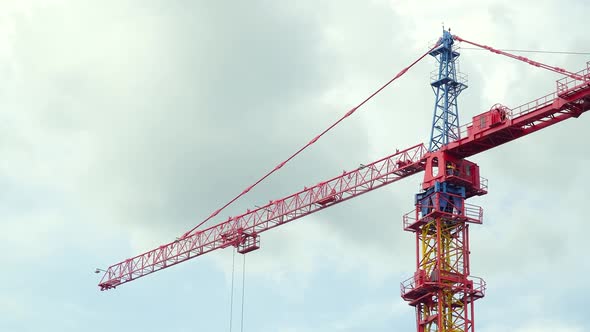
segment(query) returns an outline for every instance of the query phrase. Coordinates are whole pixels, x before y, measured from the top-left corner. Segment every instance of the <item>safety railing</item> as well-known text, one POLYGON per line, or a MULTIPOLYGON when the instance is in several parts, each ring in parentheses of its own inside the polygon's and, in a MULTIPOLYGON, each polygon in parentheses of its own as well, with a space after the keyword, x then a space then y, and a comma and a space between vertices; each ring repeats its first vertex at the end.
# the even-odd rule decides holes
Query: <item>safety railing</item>
MULTIPOLYGON (((466 85, 468 81, 468 76, 466 73, 460 72, 456 72, 455 77, 455 81, 462 84, 466 85)), ((439 79, 439 70, 435 70, 430 72, 430 82, 435 82, 441 79, 440 77, 439 79)))
POLYGON ((481 224, 483 221, 483 208, 477 205, 466 203, 463 198, 458 195, 446 194, 446 197, 439 193, 434 193, 421 199, 427 200, 432 196, 432 203, 424 204, 417 204, 413 210, 407 213, 402 216, 403 229, 407 231, 416 231, 417 227, 416 223, 420 222, 424 223, 429 221, 433 217, 432 213, 443 213, 446 217, 451 219, 462 220, 473 223, 481 224), (457 202, 452 198, 458 198, 459 204, 454 204, 457 202), (442 207, 446 207, 446 210, 442 210, 442 207), (424 218, 431 218, 429 219, 423 219, 424 218))
MULTIPOLYGON (((534 100, 518 106, 509 110, 506 115, 507 119, 513 119, 520 116, 528 113, 541 107, 549 105, 558 97, 556 91, 534 100)), ((473 121, 472 121, 459 127, 459 139, 463 138, 468 137, 468 128, 473 125, 473 121)))
POLYGON ((459 139, 464 138, 468 136, 468 127, 472 125, 472 122, 469 122, 469 123, 462 125, 459 128, 459 139))
MULTIPOLYGON (((487 284, 482 278, 473 276, 469 276, 467 279, 472 283, 472 287, 468 290, 474 295, 480 297, 484 297, 486 292, 487 284)), ((408 293, 417 288, 417 283, 419 279, 415 275, 405 280, 400 283, 400 292, 402 296, 408 293)), ((422 281, 427 282, 426 279, 422 281)))
MULTIPOLYGON (((557 80, 556 83, 557 86, 556 91, 536 99, 513 108, 507 114, 508 119, 512 119, 526 114, 532 111, 551 104, 558 96, 585 84, 590 84, 590 61, 589 61, 586 68, 579 71, 576 74, 584 78, 583 82, 577 79, 567 76, 557 80)), ((468 136, 468 127, 472 126, 473 122, 472 121, 459 127, 459 139, 464 138, 468 136)))
MULTIPOLYGON (((566 76, 556 81, 557 91, 559 95, 563 94, 584 82, 582 82, 578 79, 573 78, 568 76, 566 76)), ((587 64, 587 68, 581 70, 575 73, 583 78, 585 83, 590 81, 590 60, 587 64)))
POLYGON ((464 216, 468 218, 471 221, 475 223, 482 223, 483 221, 483 208, 479 206, 467 203, 465 203, 464 212, 464 216))
POLYGON ((487 192, 488 188, 488 179, 480 176, 480 189, 481 189, 487 192))
POLYGON ((403 226, 404 230, 408 230, 411 225, 415 224, 417 220, 416 215, 416 209, 413 209, 413 210, 403 215, 402 219, 403 221, 403 226))
POLYGON ((471 276, 467 278, 473 283, 473 291, 478 295, 481 297, 485 296, 486 286, 487 286, 485 281, 481 278, 479 277, 471 276))
POLYGON ((532 111, 548 105, 552 104, 557 97, 556 91, 551 93, 530 102, 525 103, 510 110, 510 117, 515 118, 528 113, 532 111))
POLYGON ((417 277, 413 276, 405 280, 400 283, 400 291, 402 296, 406 294, 412 290, 416 288, 417 277))

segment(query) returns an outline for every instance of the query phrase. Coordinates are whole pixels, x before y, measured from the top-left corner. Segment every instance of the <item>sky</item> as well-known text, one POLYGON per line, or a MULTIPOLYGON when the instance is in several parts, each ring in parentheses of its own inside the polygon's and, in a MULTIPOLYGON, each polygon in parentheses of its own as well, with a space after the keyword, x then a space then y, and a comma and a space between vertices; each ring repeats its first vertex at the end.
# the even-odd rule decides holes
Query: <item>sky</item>
MULTIPOLYGON (((463 38, 500 48, 589 52, 586 17, 590 9, 588 1, 385 1, 128 1, 4 0, 0 2, 0 180, 0 331, 231 331, 268 331, 291 332, 340 331, 414 331, 414 310, 399 297, 399 283, 414 273, 414 237, 402 229, 402 215, 411 210, 422 177, 412 177, 262 234, 260 251, 234 256, 230 249, 217 251, 106 292, 99 292, 100 275, 93 272, 175 239, 262 176, 418 57, 441 35, 442 24, 463 38)), ((471 158, 489 181, 489 194, 469 201, 484 207, 484 224, 471 227, 471 272, 487 280, 487 296, 476 303, 476 327, 481 332, 512 331, 590 332, 586 302, 590 293, 586 209, 590 136, 588 115, 583 115, 471 158)), ((429 83, 434 61, 427 58, 321 140, 227 210, 214 223, 280 197, 429 139, 434 99, 429 83)), ((512 108, 554 91, 558 75, 491 53, 462 49, 459 69, 469 75, 469 87, 458 99, 462 124, 499 102, 512 108)), ((531 58, 573 71, 584 69, 590 56, 526 53, 531 58)))

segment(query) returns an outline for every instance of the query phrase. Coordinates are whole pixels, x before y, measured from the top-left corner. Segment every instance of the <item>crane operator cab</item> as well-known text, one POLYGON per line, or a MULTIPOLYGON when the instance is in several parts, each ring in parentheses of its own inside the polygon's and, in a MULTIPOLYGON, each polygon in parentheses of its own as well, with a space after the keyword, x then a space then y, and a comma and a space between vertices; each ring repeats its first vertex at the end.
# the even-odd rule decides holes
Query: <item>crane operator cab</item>
POLYGON ((432 187, 438 182, 448 182, 466 189, 466 193, 467 197, 484 194, 485 191, 480 182, 479 168, 477 164, 467 160, 454 157, 448 153, 441 151, 429 153, 426 159, 426 163, 424 181, 421 187, 425 190, 432 187))

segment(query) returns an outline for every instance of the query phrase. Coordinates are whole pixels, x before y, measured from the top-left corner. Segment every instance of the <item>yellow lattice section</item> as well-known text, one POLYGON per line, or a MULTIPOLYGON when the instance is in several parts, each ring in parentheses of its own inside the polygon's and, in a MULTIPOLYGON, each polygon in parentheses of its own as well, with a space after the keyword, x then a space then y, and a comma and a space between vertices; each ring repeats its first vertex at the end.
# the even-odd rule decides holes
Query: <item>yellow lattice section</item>
POLYGON ((464 320, 464 304, 462 300, 458 298, 457 294, 449 290, 442 290, 442 299, 441 303, 442 307, 442 318, 441 327, 440 331, 457 332, 464 332, 465 321, 464 320))
POLYGON ((421 250, 420 269, 426 271, 426 275, 430 276, 435 269, 437 253, 437 245, 436 247, 437 239, 437 219, 434 219, 428 223, 421 228, 421 233, 420 240, 421 250))
MULTIPOLYGON (((419 236, 421 255, 419 262, 420 268, 426 272, 427 281, 438 282, 440 277, 437 273, 449 273, 457 275, 465 275, 469 272, 465 271, 464 244, 464 223, 438 218, 430 221, 421 228, 419 236)), ((424 332, 465 332, 465 304, 461 294, 454 291, 449 283, 448 288, 444 287, 438 290, 430 303, 426 303, 417 307, 421 319, 426 320, 434 315, 438 315, 436 319, 424 326, 424 332)))

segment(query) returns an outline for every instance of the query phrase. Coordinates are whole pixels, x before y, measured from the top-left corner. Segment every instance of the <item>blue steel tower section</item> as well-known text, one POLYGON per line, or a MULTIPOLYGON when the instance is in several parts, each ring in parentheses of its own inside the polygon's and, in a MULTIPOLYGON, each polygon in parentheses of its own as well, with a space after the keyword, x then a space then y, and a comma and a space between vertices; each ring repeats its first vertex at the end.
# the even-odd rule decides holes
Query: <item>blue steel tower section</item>
POLYGON ((438 150, 449 143, 454 141, 460 138, 459 117, 457 103, 457 97, 463 90, 467 88, 466 81, 457 76, 456 67, 456 61, 460 54, 453 50, 454 41, 450 31, 443 30, 443 35, 440 41, 440 46, 429 53, 438 61, 438 74, 432 75, 432 80, 431 85, 436 97, 435 104, 429 151, 433 152, 438 150))

